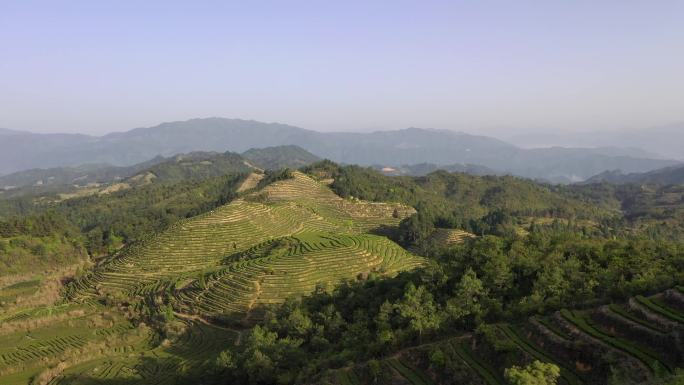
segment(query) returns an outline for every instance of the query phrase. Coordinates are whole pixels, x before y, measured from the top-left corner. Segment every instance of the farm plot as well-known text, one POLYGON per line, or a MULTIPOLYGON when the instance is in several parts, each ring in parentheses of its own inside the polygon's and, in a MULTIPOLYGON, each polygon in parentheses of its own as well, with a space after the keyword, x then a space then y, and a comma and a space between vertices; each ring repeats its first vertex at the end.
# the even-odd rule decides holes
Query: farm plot
POLYGON ((232 331, 191 321, 176 321, 182 328, 182 332, 172 340, 159 346, 140 346, 117 355, 108 355, 69 368, 53 383, 65 385, 84 385, 108 383, 125 385, 161 384, 168 385, 188 383, 189 379, 194 383, 199 382, 210 373, 206 367, 208 359, 213 358, 219 352, 235 343, 237 334, 232 331))
POLYGON ((153 283, 163 286, 159 281, 174 281, 180 276, 218 268, 226 257, 237 254, 266 241, 296 234, 311 232, 328 232, 360 234, 380 226, 394 226, 414 209, 399 205, 346 200, 336 195, 326 186, 297 171, 294 178, 276 182, 262 189, 205 214, 178 222, 165 231, 125 250, 99 266, 94 272, 74 283, 70 288, 71 298, 84 297, 110 292, 141 293, 142 287, 147 287, 148 292, 153 283))
POLYGON ((324 233, 303 233, 294 236, 266 242, 243 253, 233 256, 227 267, 213 272, 176 292, 179 310, 194 308, 204 315, 211 317, 233 316, 240 317, 255 307, 281 302, 289 297, 309 294, 319 287, 330 287, 342 280, 372 273, 390 275, 424 265, 423 259, 410 254, 386 238, 372 235, 344 235, 324 233))
MULTIPOLYGON (((167 229, 98 262, 94 268, 66 286, 64 305, 18 311, 0 316, 0 321, 12 327, 0 333, 0 382, 26 384, 39 375, 49 376, 49 384, 181 384, 200 381, 211 372, 207 366, 219 352, 239 341, 239 332, 209 323, 235 314, 241 323, 259 318, 263 306, 332 286, 346 279, 354 279, 372 274, 389 276, 424 265, 426 261, 409 253, 385 237, 367 234, 373 229, 395 225, 414 210, 403 205, 372 203, 340 198, 326 186, 300 173, 295 173, 294 178, 276 182, 205 214, 177 222, 167 229), (143 303, 147 305, 172 306, 171 324, 176 332, 162 335, 141 323, 136 327, 122 314, 143 303), (119 304, 123 313, 112 313, 101 304, 119 304), (32 326, 12 329, 24 323, 32 326)), ((28 286, 12 287, 6 293, 34 289, 28 286)))
POLYGON ((682 328, 678 322, 684 321, 684 316, 662 293, 649 297, 638 296, 625 304, 612 304, 584 310, 563 310, 552 315, 530 317, 528 321, 512 324, 494 324, 497 342, 508 342, 497 350, 490 338, 476 335, 465 335, 420 345, 381 360, 384 376, 378 380, 366 376, 355 376, 356 371, 363 373, 364 365, 336 370, 324 384, 393 384, 462 383, 492 385, 505 385, 504 372, 506 367, 539 361, 555 364, 560 368, 559 385, 606 384, 618 372, 628 383, 666 383, 668 376, 684 363, 680 336, 682 328))
POLYGON ((64 317, 57 317, 47 324, 38 323, 29 318, 24 321, 14 321, 15 327, 5 330, 0 335, 0 378, 11 378, 18 383, 28 384, 30 379, 39 374, 47 368, 62 363, 73 365, 105 355, 113 355, 136 351, 141 346, 147 346, 149 339, 149 331, 136 328, 118 314, 99 309, 92 309, 87 313, 83 307, 77 311, 72 310, 64 317))
POLYGON ((664 372, 670 372, 671 369, 666 360, 659 354, 651 350, 649 347, 641 345, 628 338, 616 336, 613 332, 602 327, 586 315, 576 311, 562 310, 560 314, 563 320, 569 324, 577 332, 581 333, 626 357, 628 357, 641 364, 642 368, 640 371, 642 376, 648 373, 654 376, 658 376, 664 372))
POLYGON ((21 297, 25 297, 33 294, 37 292, 39 288, 41 283, 41 279, 32 279, 28 280, 19 282, 0 288, 0 306, 2 306, 6 303, 12 302, 16 300, 21 297))
POLYGON ((468 232, 462 230, 454 229, 437 228, 433 232, 430 237, 439 245, 446 246, 462 243, 468 239, 475 237, 474 235, 468 232))

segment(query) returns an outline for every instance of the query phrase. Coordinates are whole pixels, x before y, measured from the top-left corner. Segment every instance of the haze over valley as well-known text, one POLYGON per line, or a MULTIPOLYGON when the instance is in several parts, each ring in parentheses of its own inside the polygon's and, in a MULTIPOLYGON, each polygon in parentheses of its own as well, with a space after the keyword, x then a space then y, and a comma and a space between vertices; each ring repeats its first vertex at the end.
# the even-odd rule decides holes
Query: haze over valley
POLYGON ((1 173, 6 174, 27 169, 104 163, 119 166, 128 166, 147 161, 157 156, 167 156, 196 151, 242 152, 252 148, 286 145, 297 145, 318 156, 342 163, 391 167, 427 163, 444 167, 469 164, 490 169, 495 173, 515 175, 535 179, 565 183, 582 181, 602 172, 618 170, 627 173, 648 171, 678 164, 676 151, 658 147, 658 143, 671 143, 681 137, 673 130, 651 134, 649 140, 639 142, 651 149, 660 148, 663 152, 652 152, 632 147, 572 147, 522 148, 491 137, 444 130, 414 128, 360 133, 348 132, 319 132, 282 124, 220 118, 207 118, 161 124, 157 126, 110 134, 100 137, 72 134, 35 134, 7 130, 0 132, 3 140, 0 144, 1 173))

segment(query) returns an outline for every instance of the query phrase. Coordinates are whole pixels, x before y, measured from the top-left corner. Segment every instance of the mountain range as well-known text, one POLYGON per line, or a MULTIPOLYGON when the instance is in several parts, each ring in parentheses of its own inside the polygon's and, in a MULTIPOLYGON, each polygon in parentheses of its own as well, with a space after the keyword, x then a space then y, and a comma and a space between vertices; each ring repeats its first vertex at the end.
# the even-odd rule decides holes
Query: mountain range
POLYGON ((158 156, 150 160, 130 166, 114 166, 107 164, 90 164, 74 167, 59 167, 43 169, 31 169, 17 172, 0 177, 0 197, 3 190, 13 191, 13 195, 20 195, 26 192, 39 193, 76 190, 80 188, 97 186, 123 182, 130 186, 147 183, 152 180, 165 183, 212 177, 233 173, 249 173, 253 171, 270 170, 285 168, 294 169, 309 165, 322 159, 297 146, 277 146, 258 149, 250 149, 241 154, 229 152, 195 152, 180 154, 169 157, 158 156))
POLYGON ((340 132, 324 133, 283 124, 220 118, 208 118, 160 124, 156 126, 109 134, 99 137, 76 134, 39 134, 0 129, 0 175, 27 169, 102 163, 118 166, 128 166, 162 156, 166 157, 196 151, 243 152, 252 148, 287 145, 297 145, 319 157, 350 164, 396 166, 411 164, 430 163, 440 165, 467 164, 482 166, 502 174, 509 174, 555 182, 571 182, 584 180, 607 170, 618 169, 628 173, 645 171, 676 165, 677 161, 652 157, 636 156, 631 152, 617 149, 551 147, 534 149, 524 149, 494 138, 445 130, 413 128, 365 133, 340 132))
POLYGON ((684 167, 674 166, 642 173, 624 173, 618 170, 606 171, 588 179, 585 183, 598 183, 625 184, 630 183, 637 184, 668 185, 673 185, 684 184, 684 167))
POLYGON ((517 135, 509 138, 508 141, 523 148, 531 148, 555 146, 590 147, 604 147, 604 151, 615 147, 625 156, 625 150, 629 150, 629 155, 639 157, 654 157, 684 160, 684 122, 642 129, 625 129, 617 131, 601 131, 569 133, 536 133, 517 135))

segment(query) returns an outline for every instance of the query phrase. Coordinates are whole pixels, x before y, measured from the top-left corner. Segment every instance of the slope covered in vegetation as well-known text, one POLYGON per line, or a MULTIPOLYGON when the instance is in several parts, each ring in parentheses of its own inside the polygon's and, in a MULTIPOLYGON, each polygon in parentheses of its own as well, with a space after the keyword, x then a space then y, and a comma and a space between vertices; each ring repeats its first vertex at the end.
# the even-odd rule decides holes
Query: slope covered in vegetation
POLYGON ((188 168, 188 174, 169 171, 167 182, 157 178, 121 191, 54 202, 14 202, 28 215, 12 216, 0 221, 0 253, 5 269, 0 272, 0 372, 3 384, 181 384, 196 383, 303 384, 320 383, 505 384, 528 368, 546 368, 564 384, 669 383, 682 367, 680 325, 684 317, 678 286, 683 284, 684 247, 677 237, 677 211, 676 186, 651 190, 633 186, 551 186, 511 177, 478 177, 440 171, 421 177, 387 177, 370 169, 320 162, 301 171, 266 171, 251 180, 239 169, 218 175, 188 168), (662 219, 667 233, 653 230, 662 219))
MULTIPOLYGON (((3 324, 0 337, 6 339, 6 349, 0 352, 0 374, 14 383, 25 383, 28 379, 74 383, 99 379, 146 383, 153 377, 165 382, 187 383, 186 371, 200 377, 207 360, 236 341, 241 329, 262 320, 268 306, 318 291, 332 290, 343 281, 389 276, 425 265, 426 261, 409 253, 385 237, 369 233, 396 225, 414 210, 399 204, 371 203, 340 198, 324 185, 299 172, 284 172, 269 178, 269 184, 204 214, 183 220, 102 260, 66 285, 64 301, 57 305, 51 303, 36 307, 13 307, 0 314, 3 324), (32 336, 29 342, 21 337, 28 332, 32 336), (87 352, 88 358, 78 355, 87 352)), ((22 285, 7 285, 0 292, 7 296, 20 295, 22 285)))

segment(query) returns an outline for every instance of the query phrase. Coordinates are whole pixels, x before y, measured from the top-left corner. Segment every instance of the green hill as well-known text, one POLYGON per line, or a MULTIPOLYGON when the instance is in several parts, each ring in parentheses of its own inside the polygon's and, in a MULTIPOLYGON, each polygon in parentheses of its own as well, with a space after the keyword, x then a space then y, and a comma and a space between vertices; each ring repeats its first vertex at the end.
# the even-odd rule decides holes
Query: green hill
POLYGON ((246 151, 241 155, 245 158, 252 164, 264 169, 271 169, 288 168, 297 169, 303 167, 321 160, 319 157, 309 152, 298 146, 291 145, 278 146, 258 149, 254 148, 246 151))
POLYGON ((156 126, 109 134, 101 137, 93 137, 78 135, 52 135, 24 133, 5 134, 0 142, 0 174, 40 167, 71 166, 86 163, 107 163, 121 166, 132 165, 159 155, 166 156, 197 151, 225 151, 242 152, 252 148, 288 145, 297 145, 322 157, 343 163, 369 165, 377 164, 394 167, 407 164, 431 163, 440 165, 471 164, 525 177, 564 182, 583 180, 606 170, 621 169, 627 172, 643 172, 677 164, 676 161, 649 158, 641 156, 625 156, 619 153, 588 148, 563 148, 559 147, 524 149, 494 138, 447 130, 415 128, 370 132, 319 132, 282 124, 219 118, 208 118, 164 123, 156 126))
POLYGON ((604 182, 614 184, 626 184, 630 183, 635 184, 664 185, 679 185, 684 184, 684 167, 678 165, 664 168, 642 173, 631 173, 625 174, 620 171, 607 171, 588 179, 584 184, 600 183, 604 182))
POLYGON ((313 291, 317 284, 333 284, 344 278, 353 279, 360 274, 391 274, 420 265, 421 260, 411 256, 386 238, 363 234, 387 226, 397 226, 400 220, 413 212, 411 208, 401 205, 346 200, 337 196, 326 186, 296 171, 292 178, 279 181, 205 214, 178 222, 165 231, 126 249, 101 264, 90 274, 72 286, 72 297, 117 293, 126 295, 149 294, 168 288, 173 288, 174 305, 179 309, 198 308, 200 313, 214 317, 248 312, 255 305, 281 301, 289 296, 313 291), (290 288, 269 293, 269 283, 275 286, 279 275, 287 275, 285 281, 298 281, 290 288), (207 287, 214 286, 225 291, 218 305, 203 294, 207 287), (276 248, 265 254, 257 248, 276 248), (295 245, 283 248, 273 246, 280 244, 295 245))
MULTIPOLYGON (((193 381, 201 378, 207 359, 239 340, 240 331, 214 325, 229 322, 238 326, 259 321, 266 306, 322 290, 331 290, 342 281, 394 275, 426 264, 424 259, 412 255, 385 237, 369 233, 387 226, 395 226, 414 210, 399 204, 372 203, 340 198, 326 186, 299 172, 294 172, 290 178, 282 179, 204 214, 180 221, 161 232, 126 248, 99 263, 89 272, 67 285, 65 302, 61 306, 15 307, 5 313, 0 308, 0 340, 5 342, 0 350, 0 375, 7 384, 26 384, 31 379, 44 379, 45 383, 88 384, 102 380, 126 383, 149 383, 153 376, 158 383, 186 383, 183 375, 192 375, 193 381), (156 340, 157 332, 127 319, 111 305, 154 323, 155 316, 144 312, 151 311, 168 318, 163 334, 168 341, 156 340), (32 336, 29 341, 24 338, 27 329, 32 336)), ((0 288, 2 295, 13 296, 20 284, 0 288)))
MULTIPOLYGON (((299 170, 259 170, 238 155, 197 153, 176 157, 134 176, 137 182, 122 190, 26 206, 36 213, 0 220, 0 328, 0 383, 50 385, 242 383, 267 384, 446 384, 451 383, 504 384, 504 369, 538 360, 559 366, 562 384, 605 383, 609 377, 637 383, 662 381, 684 362, 680 337, 684 296, 674 289, 652 296, 681 283, 684 246, 643 229, 618 208, 629 187, 640 192, 631 210, 650 209, 654 220, 666 201, 680 202, 682 196, 671 189, 647 200, 654 192, 632 186, 549 186, 514 177, 482 177, 438 171, 421 177, 388 177, 370 169, 320 162, 299 170)), ((669 217, 671 230, 681 219, 669 217)))
POLYGON ((61 167, 45 169, 32 169, 18 172, 0 177, 0 199, 20 196, 45 197, 55 196, 68 197, 107 193, 152 182, 159 183, 174 183, 205 179, 235 173, 248 173, 258 169, 274 170, 285 168, 298 169, 321 159, 297 146, 275 146, 266 148, 253 148, 241 154, 230 152, 193 152, 166 157, 158 156, 147 161, 126 167, 119 167, 106 164, 87 164, 75 167, 61 167))
POLYGON ((431 343, 408 348, 379 361, 378 369, 373 372, 367 363, 357 365, 329 372, 315 382, 330 385, 394 384, 399 383, 423 384, 464 383, 471 384, 504 385, 504 369, 516 365, 524 365, 535 360, 554 364, 560 368, 559 384, 571 385, 590 384, 605 384, 619 372, 621 384, 676 384, 666 380, 684 361, 684 352, 680 334, 684 329, 684 295, 679 287, 649 297, 639 296, 631 298, 626 302, 573 311, 565 309, 546 316, 534 316, 525 321, 490 325, 478 333, 450 336, 431 343))

